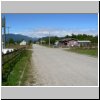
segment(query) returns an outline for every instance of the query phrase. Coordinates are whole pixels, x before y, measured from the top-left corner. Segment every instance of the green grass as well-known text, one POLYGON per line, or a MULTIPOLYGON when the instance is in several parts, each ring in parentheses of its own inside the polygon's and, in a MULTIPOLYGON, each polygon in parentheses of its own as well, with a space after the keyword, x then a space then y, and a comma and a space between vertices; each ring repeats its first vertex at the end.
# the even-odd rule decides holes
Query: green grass
POLYGON ((36 80, 35 80, 33 75, 33 71, 32 68, 33 70, 33 65, 32 64, 34 63, 31 63, 31 58, 30 60, 31 56, 31 53, 33 52, 29 53, 29 59, 27 59, 28 61, 27 60, 27 65, 24 72, 23 77, 21 81, 21 84, 19 85, 24 86, 30 85, 29 86, 33 84, 36 80))
POLYGON ((25 50, 25 51, 22 56, 20 60, 16 63, 12 71, 11 71, 9 76, 8 77, 6 84, 8 86, 15 86, 19 85, 23 83, 22 81, 25 76, 24 82, 26 80, 27 80, 26 74, 28 73, 27 69, 28 69, 30 65, 29 66, 30 62, 30 59, 32 51, 25 50), (21 76, 23 72, 24 70, 24 73, 22 77, 21 79, 21 76), (18 83, 21 82, 20 84, 18 83))
POLYGON ((94 49, 90 48, 92 49, 82 48, 71 48, 68 50, 67 51, 75 52, 76 53, 88 55, 96 57, 98 56, 98 49, 96 48, 94 49))
POLYGON ((32 44, 28 45, 23 46, 25 45, 16 44, 10 44, 8 45, 7 43, 6 48, 11 48, 18 49, 24 47, 26 47, 26 49, 31 49, 32 48, 32 44))

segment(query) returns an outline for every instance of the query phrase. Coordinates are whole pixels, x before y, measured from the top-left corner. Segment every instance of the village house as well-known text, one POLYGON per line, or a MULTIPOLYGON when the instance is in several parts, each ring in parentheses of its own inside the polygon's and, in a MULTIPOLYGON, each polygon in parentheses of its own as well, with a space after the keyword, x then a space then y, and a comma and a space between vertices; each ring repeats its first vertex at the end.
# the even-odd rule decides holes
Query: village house
POLYGON ((58 45, 61 47, 69 47, 78 46, 78 43, 76 39, 72 38, 65 38, 67 39, 63 39, 59 41, 58 45))
POLYGON ((41 40, 40 42, 41 44, 45 44, 47 42, 45 40, 41 40))
POLYGON ((58 47, 77 47, 84 46, 85 47, 90 45, 91 41, 87 40, 82 40, 80 41, 76 39, 72 38, 64 38, 66 39, 62 39, 60 40, 55 42, 55 46, 58 47))
POLYGON ((26 45, 27 43, 24 39, 21 43, 20 41, 20 45, 26 45))
POLYGON ((81 41, 77 41, 79 45, 79 46, 83 46, 86 47, 90 46, 91 42, 92 41, 86 40, 79 40, 81 41))

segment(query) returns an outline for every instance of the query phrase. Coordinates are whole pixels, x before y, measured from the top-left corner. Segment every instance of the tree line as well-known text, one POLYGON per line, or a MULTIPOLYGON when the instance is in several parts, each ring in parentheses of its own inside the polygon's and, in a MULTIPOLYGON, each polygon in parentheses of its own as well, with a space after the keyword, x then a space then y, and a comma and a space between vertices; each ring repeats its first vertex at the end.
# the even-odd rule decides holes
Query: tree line
MULTIPOLYGON (((72 33, 71 35, 67 35, 63 37, 51 36, 50 37, 50 42, 52 45, 57 41, 61 40, 62 39, 69 38, 73 38, 79 40, 89 40, 92 42, 90 43, 98 44, 98 35, 92 36, 94 35, 80 34, 74 34, 72 33)), ((49 37, 43 37, 37 40, 40 42, 43 41, 41 42, 46 41, 43 43, 48 44, 49 42, 49 37)), ((12 39, 11 37, 7 43, 10 44, 15 44, 16 43, 18 44, 22 41, 14 41, 13 37, 12 39)), ((29 40, 28 43, 29 44, 33 43, 33 41, 31 40, 29 40)))
MULTIPOLYGON (((72 33, 71 35, 67 35, 64 37, 51 36, 50 39, 50 43, 53 44, 57 41, 61 40, 62 39, 69 38, 73 38, 79 40, 90 40, 92 42, 90 43, 98 44, 98 35, 92 36, 94 35, 81 34, 74 34, 72 33)), ((48 44, 49 42, 49 37, 44 37, 40 39, 39 38, 39 43, 41 41, 45 41, 45 44, 48 44)))
MULTIPOLYGON (((24 40, 25 39, 23 39, 19 41, 14 41, 14 39, 13 38, 9 38, 8 42, 7 40, 6 43, 7 44, 18 44, 24 40)), ((30 40, 26 42, 29 44, 29 45, 34 41, 30 40)))

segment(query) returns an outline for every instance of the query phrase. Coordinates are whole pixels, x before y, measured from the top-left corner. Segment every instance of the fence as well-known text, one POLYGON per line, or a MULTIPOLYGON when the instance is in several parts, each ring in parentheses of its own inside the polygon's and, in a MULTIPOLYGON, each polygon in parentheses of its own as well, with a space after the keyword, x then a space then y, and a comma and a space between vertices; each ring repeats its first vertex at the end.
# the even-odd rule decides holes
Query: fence
POLYGON ((18 56, 25 48, 26 47, 22 47, 24 48, 16 49, 12 52, 7 52, 6 54, 2 54, 2 65, 4 65, 13 59, 17 57, 15 56, 18 56))
POLYGON ((13 68, 15 65, 20 59, 20 58, 24 52, 25 51, 25 47, 19 49, 12 51, 14 52, 9 52, 6 54, 2 54, 2 81, 4 85, 4 82, 6 82, 8 77, 10 73, 13 69, 13 68))

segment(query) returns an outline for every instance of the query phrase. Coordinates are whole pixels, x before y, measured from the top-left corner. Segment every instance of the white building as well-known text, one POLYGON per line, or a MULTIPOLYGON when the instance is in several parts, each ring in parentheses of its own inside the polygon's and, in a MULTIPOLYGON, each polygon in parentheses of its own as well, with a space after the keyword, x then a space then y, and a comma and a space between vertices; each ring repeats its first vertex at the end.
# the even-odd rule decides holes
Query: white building
POLYGON ((27 42, 24 40, 21 42, 20 41, 20 45, 26 45, 27 42))
POLYGON ((77 41, 80 47, 81 46, 89 46, 91 42, 92 41, 86 40, 79 40, 81 41, 77 41))

